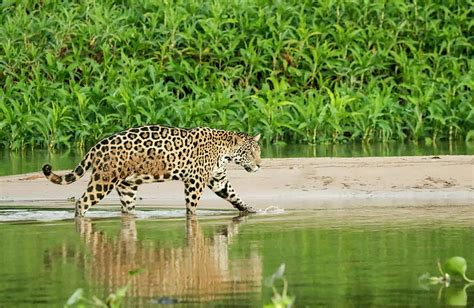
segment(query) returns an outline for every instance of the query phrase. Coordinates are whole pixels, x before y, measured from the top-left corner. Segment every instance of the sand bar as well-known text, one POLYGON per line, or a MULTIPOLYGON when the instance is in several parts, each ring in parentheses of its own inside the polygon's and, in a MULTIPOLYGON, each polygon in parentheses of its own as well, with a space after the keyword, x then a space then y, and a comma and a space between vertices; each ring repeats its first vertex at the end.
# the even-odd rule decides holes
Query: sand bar
MULTIPOLYGON (((474 211, 474 155, 465 156, 438 156, 347 158, 310 158, 264 159, 261 169, 255 173, 248 173, 237 166, 229 167, 228 178, 237 191, 246 202, 259 209, 275 206, 285 209, 339 209, 361 207, 368 207, 459 206, 472 205, 474 211)), ((62 186, 50 183, 39 172, 20 175, 0 177, 0 206, 57 207, 73 207, 73 203, 67 199, 80 197, 85 190, 90 172, 74 184, 62 186)), ((164 182, 140 185, 138 206, 184 208, 183 182, 164 182)), ((216 196, 213 192, 206 188, 200 204, 201 209, 231 209, 230 204, 216 196)), ((118 195, 114 191, 96 207, 101 208, 106 205, 119 205, 118 195)))

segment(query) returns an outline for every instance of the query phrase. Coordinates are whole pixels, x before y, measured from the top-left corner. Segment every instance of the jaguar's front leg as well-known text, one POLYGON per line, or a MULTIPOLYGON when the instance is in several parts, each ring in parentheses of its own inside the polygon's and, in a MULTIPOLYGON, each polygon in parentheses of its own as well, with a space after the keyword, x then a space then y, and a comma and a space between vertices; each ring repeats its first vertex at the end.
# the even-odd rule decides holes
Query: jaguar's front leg
POLYGON ((211 178, 208 183, 208 187, 213 191, 220 197, 226 200, 232 204, 234 208, 235 208, 242 212, 255 213, 257 209, 255 209, 244 202, 236 193, 226 177, 225 173, 220 173, 211 178))

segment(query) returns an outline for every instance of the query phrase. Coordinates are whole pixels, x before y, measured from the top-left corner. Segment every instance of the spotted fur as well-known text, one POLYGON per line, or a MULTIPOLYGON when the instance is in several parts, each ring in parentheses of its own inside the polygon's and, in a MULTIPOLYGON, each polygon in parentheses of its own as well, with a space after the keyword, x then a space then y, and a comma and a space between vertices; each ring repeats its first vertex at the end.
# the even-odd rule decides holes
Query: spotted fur
POLYGON ((153 125, 129 129, 106 138, 97 143, 85 156, 75 169, 69 173, 61 176, 53 173, 51 165, 43 165, 43 172, 47 179, 54 183, 63 185, 72 183, 84 175, 86 171, 92 167, 92 174, 86 191, 76 203, 75 216, 83 216, 90 207, 96 204, 115 188, 120 196, 122 213, 134 212, 137 189, 139 184, 174 180, 180 180, 184 182, 185 190, 185 198, 187 213, 194 214, 198 205, 203 190, 206 185, 222 198, 228 201, 240 211, 251 212, 256 211, 242 201, 233 189, 226 176, 226 166, 230 161, 242 166, 247 172, 254 172, 258 170, 261 162, 258 142, 261 135, 253 136, 241 133, 205 128, 183 129, 153 125))

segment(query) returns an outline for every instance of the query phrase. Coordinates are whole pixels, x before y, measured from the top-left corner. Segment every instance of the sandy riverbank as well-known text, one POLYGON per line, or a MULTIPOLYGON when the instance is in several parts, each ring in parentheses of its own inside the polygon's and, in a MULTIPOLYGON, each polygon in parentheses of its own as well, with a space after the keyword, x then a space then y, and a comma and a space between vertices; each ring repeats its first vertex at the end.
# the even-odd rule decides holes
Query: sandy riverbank
MULTIPOLYGON (((245 201, 259 209, 275 206, 286 209, 308 209, 345 208, 367 206, 406 206, 473 205, 474 211, 474 156, 444 156, 436 157, 425 156, 419 157, 351 158, 306 158, 284 159, 264 159, 262 169, 255 173, 248 173, 235 166, 228 171, 230 181, 245 201)), ((50 183, 39 172, 20 175, 0 177, 0 206, 74 207, 68 198, 81 196, 87 184, 89 173, 76 183, 66 186, 61 186, 50 183)), ((184 208, 183 185, 180 181, 141 185, 139 189, 139 198, 138 205, 145 206, 184 208)), ((199 208, 206 209, 231 209, 231 205, 218 197, 210 190, 206 188, 199 208)), ((99 204, 98 208, 108 204, 119 205, 118 195, 114 191, 99 204)))

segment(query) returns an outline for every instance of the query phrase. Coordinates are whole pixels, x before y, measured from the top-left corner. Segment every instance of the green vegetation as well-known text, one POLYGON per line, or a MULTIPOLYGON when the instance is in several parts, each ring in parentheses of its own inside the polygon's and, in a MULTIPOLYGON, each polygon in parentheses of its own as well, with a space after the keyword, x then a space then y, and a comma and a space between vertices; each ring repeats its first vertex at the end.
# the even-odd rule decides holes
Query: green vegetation
POLYGON ((272 288, 273 291, 272 304, 268 304, 264 305, 264 308, 291 308, 295 301, 295 296, 289 296, 287 293, 288 283, 285 277, 284 278, 285 265, 286 264, 282 263, 277 270, 269 279, 267 285, 272 288), (283 284, 283 287, 280 295, 275 285, 276 280, 281 280, 283 284))
MULTIPOLYGON (((69 298, 64 307, 76 307, 80 308, 91 307, 101 307, 118 308, 122 306, 122 303, 126 296, 126 294, 131 285, 131 281, 128 281, 127 284, 117 289, 115 293, 110 293, 104 301, 95 296, 93 296, 91 300, 84 296, 84 292, 82 288, 78 288, 69 298)), ((143 272, 143 269, 136 269, 129 272, 129 276, 134 276, 143 272)))
POLYGON ((82 308, 89 307, 102 307, 117 308, 121 307, 122 302, 126 295, 126 293, 129 287, 129 283, 123 287, 120 288, 114 293, 109 294, 109 295, 105 301, 100 299, 95 296, 91 299, 86 298, 83 293, 83 289, 79 288, 70 297, 64 307, 78 307, 82 308))
POLYGON ((184 0, 172 1, 7 1, 0 5, 0 139, 2 146, 14 149, 29 147, 82 147, 106 135, 131 126, 155 123, 184 127, 203 126, 262 133, 266 142, 308 143, 362 141, 465 139, 474 139, 474 70, 472 1, 341 1, 323 0, 315 2, 306 0, 264 1, 219 0, 211 1, 184 0))
POLYGON ((470 283, 474 283, 474 280, 467 278, 466 274, 467 268, 467 264, 466 260, 462 257, 458 256, 448 259, 445 263, 445 264, 444 268, 447 274, 448 274, 452 277, 456 277, 461 278, 466 282, 470 283))
POLYGON ((438 259, 438 269, 442 277, 431 277, 425 274, 419 278, 422 280, 428 279, 428 282, 435 284, 441 283, 445 283, 447 284, 456 278, 468 283, 474 283, 474 280, 469 279, 466 275, 467 267, 467 262, 464 258, 459 256, 449 258, 445 263, 443 268, 438 259))
POLYGON ((438 296, 438 302, 442 295, 443 290, 445 290, 444 298, 445 298, 444 302, 449 306, 467 306, 468 300, 467 289, 474 285, 474 281, 466 277, 467 266, 467 262, 464 257, 457 256, 449 258, 445 263, 443 268, 438 259, 438 269, 441 276, 439 277, 435 276, 431 276, 427 273, 419 277, 419 282, 421 287, 426 290, 429 290, 429 285, 436 285, 440 284, 443 286, 439 289, 438 296), (455 282, 463 281, 459 284, 451 286, 450 283, 455 282))

